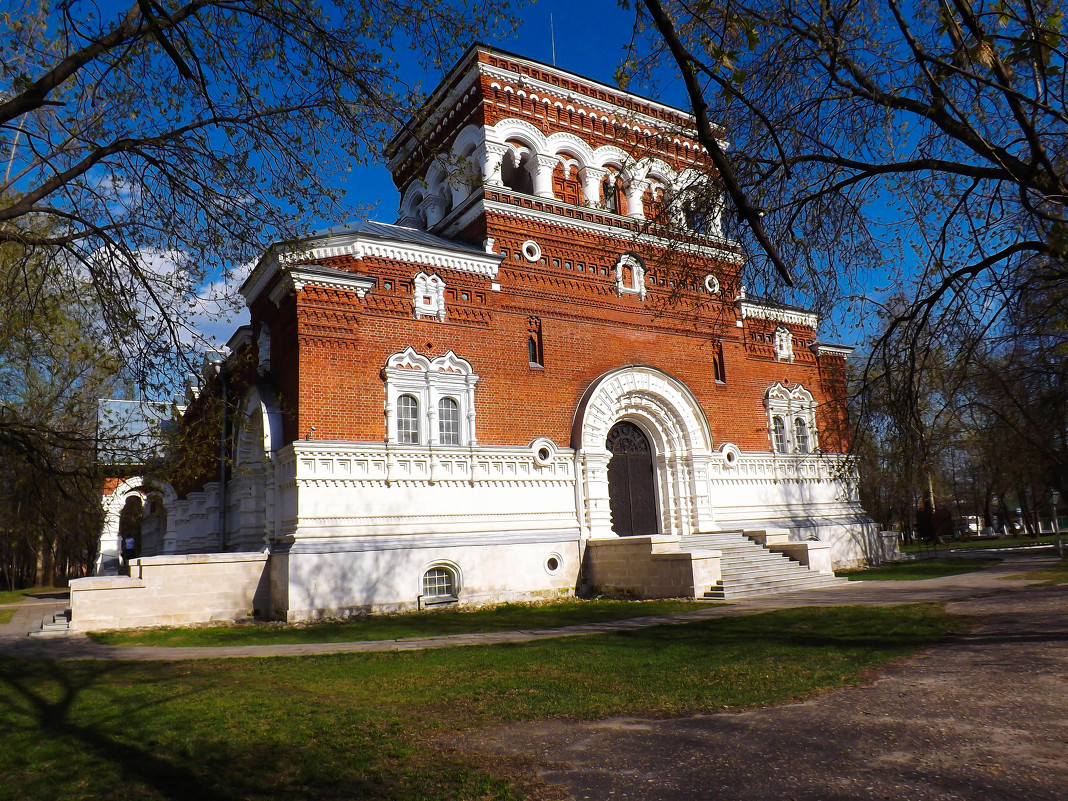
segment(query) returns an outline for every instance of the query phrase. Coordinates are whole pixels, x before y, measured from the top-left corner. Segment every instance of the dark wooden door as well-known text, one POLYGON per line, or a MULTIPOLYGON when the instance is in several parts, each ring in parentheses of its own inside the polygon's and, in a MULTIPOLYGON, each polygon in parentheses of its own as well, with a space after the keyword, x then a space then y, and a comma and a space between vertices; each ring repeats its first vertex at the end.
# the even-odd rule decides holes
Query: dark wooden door
POLYGON ((618 536, 650 535, 658 534, 652 448, 645 434, 633 423, 622 421, 612 427, 607 437, 606 446, 612 455, 608 467, 610 506, 614 531, 618 536))

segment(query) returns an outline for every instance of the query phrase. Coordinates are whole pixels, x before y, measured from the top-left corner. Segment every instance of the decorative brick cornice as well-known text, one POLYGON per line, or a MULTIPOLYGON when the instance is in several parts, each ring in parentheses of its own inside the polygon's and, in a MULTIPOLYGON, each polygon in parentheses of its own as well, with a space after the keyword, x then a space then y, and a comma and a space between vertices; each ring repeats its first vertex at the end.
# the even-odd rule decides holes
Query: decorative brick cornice
POLYGON ((584 232, 600 237, 618 240, 632 246, 639 244, 656 247, 671 251, 686 253, 740 265, 745 261, 740 254, 734 251, 736 244, 726 239, 714 240, 714 244, 704 245, 667 238, 642 229, 642 224, 624 216, 610 214, 600 210, 585 210, 573 206, 578 212, 574 217, 566 217, 547 209, 543 210, 532 206, 565 205, 559 201, 538 199, 512 192, 506 188, 494 187, 492 191, 502 197, 513 196, 531 202, 531 207, 485 197, 482 201, 474 204, 462 218, 457 220, 455 224, 459 229, 484 213, 493 213, 516 219, 584 232), (616 221, 619 225, 610 225, 608 221, 616 221))
POLYGON ((838 344, 814 342, 809 349, 818 357, 825 355, 833 355, 845 358, 849 357, 855 350, 855 346, 850 346, 838 344))
MULTIPOLYGON (((347 289, 357 292, 360 296, 373 287, 376 279, 315 264, 317 260, 342 257, 355 259, 378 258, 437 268, 449 269, 475 274, 491 279, 496 276, 502 258, 499 254, 485 253, 464 246, 448 247, 367 235, 357 232, 305 239, 284 251, 280 245, 267 252, 241 288, 241 293, 250 304, 273 284, 279 274, 289 274, 291 287, 299 289, 295 284, 301 282, 347 289)), ((280 292, 284 295, 285 290, 272 289, 272 296, 280 292)))
POLYGON ((740 299, 736 302, 743 320, 748 318, 761 319, 806 327, 815 330, 818 324, 818 315, 812 312, 771 303, 740 299))
MULTIPOLYGON (((355 292, 360 299, 377 284, 377 278, 313 264, 302 263, 283 269, 280 279, 271 287, 269 299, 277 306, 289 291, 299 292, 307 285, 355 292)), ((245 295, 247 301, 251 303, 256 295, 250 293, 245 295)), ((275 261, 275 273, 279 269, 275 261)))

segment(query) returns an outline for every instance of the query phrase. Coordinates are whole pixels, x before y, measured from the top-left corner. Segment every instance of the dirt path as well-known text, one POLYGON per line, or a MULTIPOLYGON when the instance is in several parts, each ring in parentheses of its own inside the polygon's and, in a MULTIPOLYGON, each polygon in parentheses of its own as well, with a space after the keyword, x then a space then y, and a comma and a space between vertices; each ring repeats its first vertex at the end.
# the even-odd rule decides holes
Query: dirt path
POLYGON ((494 753, 532 756, 542 764, 541 778, 564 788, 576 799, 931 799, 1050 800, 1068 798, 1068 586, 999 590, 947 604, 949 611, 971 617, 975 625, 970 633, 892 666, 870 685, 831 692, 808 702, 738 714, 720 714, 668 720, 618 719, 589 723, 555 721, 511 726, 477 734, 466 745, 494 753))

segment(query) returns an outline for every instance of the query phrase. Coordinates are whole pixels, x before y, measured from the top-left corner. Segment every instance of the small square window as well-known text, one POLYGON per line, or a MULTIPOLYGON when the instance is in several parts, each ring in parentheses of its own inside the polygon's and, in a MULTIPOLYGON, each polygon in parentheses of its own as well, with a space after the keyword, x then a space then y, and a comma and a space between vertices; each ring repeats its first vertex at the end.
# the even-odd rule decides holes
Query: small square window
POLYGON ((384 284, 384 289, 388 291, 392 290, 393 286, 392 281, 385 281, 384 284))
POLYGON ((565 268, 570 270, 571 268, 572 270, 572 263, 569 261, 565 261, 564 264, 565 268))
POLYGON ((560 263, 559 259, 554 258, 552 261, 552 265, 555 267, 559 267, 560 263))
POLYGON ((461 299, 465 301, 467 301, 471 298, 468 292, 462 292, 461 295, 461 299))

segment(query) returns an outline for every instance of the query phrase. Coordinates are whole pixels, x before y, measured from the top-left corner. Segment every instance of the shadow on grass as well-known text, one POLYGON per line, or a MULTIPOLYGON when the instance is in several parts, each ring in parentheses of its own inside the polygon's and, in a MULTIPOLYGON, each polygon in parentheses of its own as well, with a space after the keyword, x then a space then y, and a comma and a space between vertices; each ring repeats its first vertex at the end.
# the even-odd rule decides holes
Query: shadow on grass
POLYGON ((177 801, 217 801, 253 798, 392 798, 394 789, 373 777, 333 776, 292 764, 292 744, 228 731, 224 740, 214 724, 198 729, 195 718, 169 716, 164 709, 176 701, 188 709, 196 700, 183 691, 137 693, 137 682, 154 683, 127 663, 36 661, 0 658, 0 721, 5 733, 5 746, 0 755, 0 773, 18 798, 96 797, 173 799, 177 801), (128 680, 122 675, 127 671, 134 673, 128 680))

